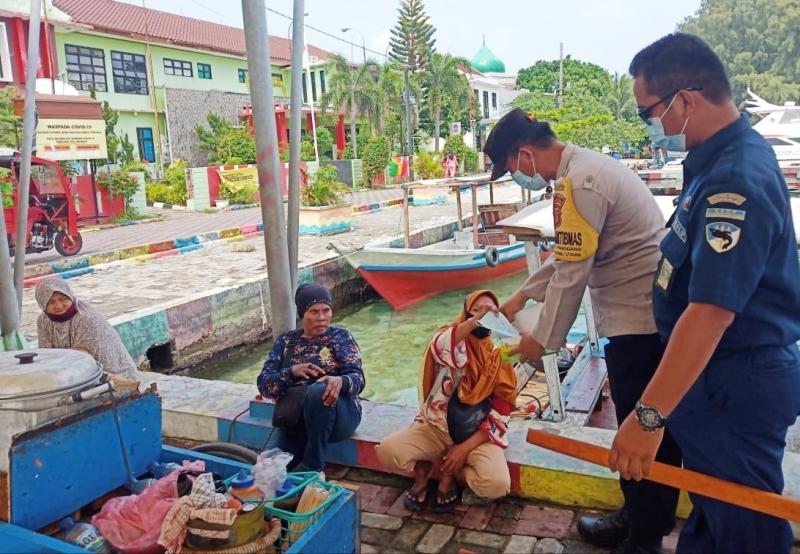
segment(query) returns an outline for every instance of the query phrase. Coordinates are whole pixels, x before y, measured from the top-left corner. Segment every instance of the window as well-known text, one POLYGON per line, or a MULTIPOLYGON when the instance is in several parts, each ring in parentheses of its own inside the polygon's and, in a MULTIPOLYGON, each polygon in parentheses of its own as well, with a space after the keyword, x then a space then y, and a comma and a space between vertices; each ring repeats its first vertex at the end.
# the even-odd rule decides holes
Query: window
POLYGON ((488 91, 483 91, 483 110, 484 118, 488 118, 489 116, 489 100, 488 91))
POLYGON ((311 85, 312 91, 312 98, 315 103, 317 100, 317 90, 315 76, 315 71, 311 71, 310 74, 311 85))
POLYGON ((140 159, 152 163, 156 162, 155 157, 153 137, 153 133, 152 128, 137 128, 137 135, 140 159))
POLYGON ((303 71, 301 81, 302 81, 302 85, 303 103, 308 103, 307 92, 306 73, 307 72, 303 71))
POLYGON ((9 46, 5 23, 0 22, 0 81, 5 81, 9 82, 13 80, 12 71, 10 60, 9 46))
POLYGON ((497 94, 493 92, 492 95, 492 109, 497 109, 497 94))
POLYGON ((780 119, 778 123, 785 124, 789 124, 800 123, 800 109, 789 109, 784 112, 780 119))
POLYGON ((203 79, 212 79, 212 73, 210 64, 198 63, 197 68, 198 78, 203 79))
POLYGON ((170 75, 188 77, 193 77, 193 68, 191 62, 169 59, 165 58, 163 61, 165 74, 170 75))
POLYGON ((148 95, 148 84, 146 64, 145 59, 142 55, 111 51, 111 61, 115 92, 133 94, 148 95))
POLYGON ((238 81, 241 83, 245 83, 247 82, 247 78, 248 70, 240 68, 239 70, 238 68, 238 81))
POLYGON ((66 44, 65 49, 67 78, 69 83, 77 89, 82 90, 89 90, 93 88, 100 92, 108 92, 104 53, 102 49, 82 47, 66 44))
POLYGON ((320 89, 322 94, 325 94, 326 90, 325 73, 324 69, 319 71, 320 81, 320 89))

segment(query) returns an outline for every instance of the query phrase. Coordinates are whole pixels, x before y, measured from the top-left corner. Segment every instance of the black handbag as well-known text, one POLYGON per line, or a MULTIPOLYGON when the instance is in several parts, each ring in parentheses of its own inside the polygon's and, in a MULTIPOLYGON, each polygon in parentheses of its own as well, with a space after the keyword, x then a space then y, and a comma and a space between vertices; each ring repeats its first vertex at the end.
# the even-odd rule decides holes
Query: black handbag
POLYGON ((460 401, 458 397, 458 386, 456 386, 448 402, 447 413, 447 422, 449 435, 455 444, 459 444, 464 442, 472 436, 479 428, 490 412, 491 408, 491 399, 488 397, 477 404, 473 405, 466 404, 460 401))
MULTIPOLYGON (((274 408, 272 420, 272 424, 273 428, 282 428, 293 427, 298 425, 303 412, 303 407, 306 396, 308 392, 308 385, 314 381, 304 381, 289 386, 284 394, 277 401, 274 408)), ((280 370, 288 368, 291 363, 291 355, 297 340, 289 339, 285 348, 281 365, 280 370)))

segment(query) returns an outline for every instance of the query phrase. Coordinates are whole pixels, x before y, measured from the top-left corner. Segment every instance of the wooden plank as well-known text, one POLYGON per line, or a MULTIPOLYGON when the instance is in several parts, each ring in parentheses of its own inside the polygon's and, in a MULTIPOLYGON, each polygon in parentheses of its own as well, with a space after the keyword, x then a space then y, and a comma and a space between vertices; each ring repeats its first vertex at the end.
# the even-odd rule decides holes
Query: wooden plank
POLYGON ((463 214, 461 196, 460 190, 455 189, 455 193, 457 205, 457 226, 459 231, 463 231, 463 214))
POLYGON ((472 223, 473 243, 473 247, 477 248, 479 243, 478 240, 478 217, 477 196, 477 192, 476 187, 474 184, 470 186, 472 201, 472 223))
MULTIPOLYGON (((727 481, 687 469, 680 468, 659 462, 654 462, 648 480, 681 489, 776 517, 800 522, 800 500, 740 484, 727 481)), ((527 441, 537 446, 599 465, 607 466, 610 450, 604 447, 534 429, 528 429, 527 441)))
POLYGON ((403 191, 403 213, 404 235, 404 242, 405 248, 410 248, 410 234, 409 211, 409 199, 408 192, 409 188, 407 185, 402 187, 403 191))
POLYGON ((586 413, 590 413, 596 404, 598 398, 607 374, 606 368, 602 359, 595 357, 591 357, 588 361, 584 370, 581 374, 577 382, 573 385, 571 392, 566 400, 565 409, 569 411, 586 413))
POLYGON ((10 517, 9 488, 9 481, 7 473, 0 473, 0 521, 9 521, 10 517))

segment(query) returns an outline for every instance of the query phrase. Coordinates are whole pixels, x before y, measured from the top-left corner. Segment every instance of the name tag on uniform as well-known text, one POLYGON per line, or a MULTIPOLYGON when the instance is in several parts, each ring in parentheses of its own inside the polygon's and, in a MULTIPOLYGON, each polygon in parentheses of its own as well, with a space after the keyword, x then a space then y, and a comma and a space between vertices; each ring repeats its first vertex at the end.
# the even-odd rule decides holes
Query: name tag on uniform
POLYGON ((661 260, 660 260, 656 277, 656 287, 660 289, 663 293, 667 294, 670 290, 673 279, 674 267, 666 257, 662 256, 661 260))

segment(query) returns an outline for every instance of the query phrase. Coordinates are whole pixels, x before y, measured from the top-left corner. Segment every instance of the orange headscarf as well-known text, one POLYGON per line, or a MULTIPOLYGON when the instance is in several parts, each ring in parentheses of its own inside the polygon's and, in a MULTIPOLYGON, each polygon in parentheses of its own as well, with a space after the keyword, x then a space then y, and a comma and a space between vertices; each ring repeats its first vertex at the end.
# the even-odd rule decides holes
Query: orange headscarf
MULTIPOLYGON (((502 361, 500 352, 489 337, 481 339, 469 333, 466 339, 467 362, 464 371, 464 376, 458 389, 459 398, 464 404, 475 405, 487 398, 493 396, 501 398, 513 406, 516 400, 516 375, 512 365, 502 361)), ((422 403, 426 400, 437 377, 437 365, 429 344, 424 356, 422 379, 422 403)), ((471 292, 465 303, 466 311, 471 312, 473 306, 480 296, 489 296, 499 307, 500 303, 493 291, 483 289, 471 292)), ((440 332, 447 329, 456 327, 469 318, 463 312, 453 324, 440 328, 440 332)))

